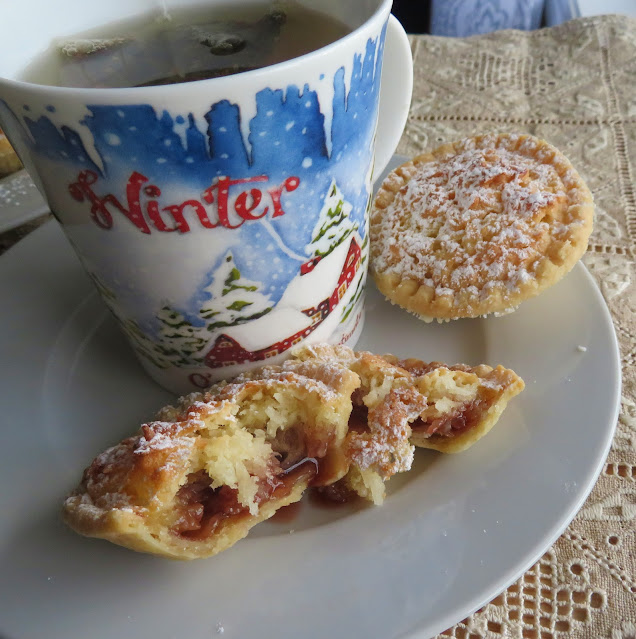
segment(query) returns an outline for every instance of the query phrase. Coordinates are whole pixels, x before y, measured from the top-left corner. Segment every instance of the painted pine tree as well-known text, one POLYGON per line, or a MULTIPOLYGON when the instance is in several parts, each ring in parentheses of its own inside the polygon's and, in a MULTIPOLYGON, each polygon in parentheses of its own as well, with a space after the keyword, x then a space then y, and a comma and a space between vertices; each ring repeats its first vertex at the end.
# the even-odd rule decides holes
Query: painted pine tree
POLYGON ((344 195, 334 180, 332 180, 315 226, 312 233, 312 240, 305 248, 306 253, 310 254, 312 258, 319 257, 324 257, 330 253, 350 235, 357 229, 357 224, 352 221, 349 216, 353 206, 344 199, 344 195))
POLYGON ((364 290, 364 284, 366 279, 364 275, 364 264, 367 258, 368 252, 367 250, 368 246, 368 233, 363 242, 361 249, 361 268, 358 275, 356 288, 343 309, 340 323, 344 323, 346 321, 360 299, 364 290))
POLYGON ((134 347, 137 353, 148 360, 155 366, 162 369, 169 368, 174 362, 164 354, 164 348, 158 345, 148 337, 141 329, 136 321, 132 319, 127 319, 119 324, 120 326, 134 347))
POLYGON ((188 322, 182 314, 166 306, 159 311, 157 318, 160 323, 158 335, 158 341, 151 339, 141 328, 137 321, 131 318, 122 319, 117 306, 117 298, 113 290, 109 287, 95 273, 89 273, 107 305, 124 333, 136 350, 137 354, 145 358, 158 368, 164 369, 177 364, 185 364, 201 361, 201 357, 197 358, 193 356, 207 344, 207 337, 200 336, 201 329, 197 329, 188 322))
POLYGON ((204 304, 200 311, 200 316, 208 322, 207 329, 211 332, 223 327, 238 325, 263 316, 272 309, 273 304, 268 296, 259 291, 260 283, 244 278, 236 265, 232 253, 228 251, 221 264, 214 274, 213 280, 203 291, 211 296, 204 304))
POLYGON ((158 336, 159 342, 155 347, 163 357, 176 364, 190 364, 200 361, 201 358, 195 355, 207 344, 208 339, 201 335, 201 329, 195 326, 180 312, 168 306, 163 306, 157 314, 157 319, 160 325, 158 336))

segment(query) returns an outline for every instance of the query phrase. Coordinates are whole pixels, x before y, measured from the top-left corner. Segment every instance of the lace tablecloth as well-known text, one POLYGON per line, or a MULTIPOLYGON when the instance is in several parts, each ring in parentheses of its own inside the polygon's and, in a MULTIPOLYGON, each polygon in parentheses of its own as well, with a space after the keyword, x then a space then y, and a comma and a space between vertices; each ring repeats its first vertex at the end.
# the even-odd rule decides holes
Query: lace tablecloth
POLYGON ((409 120, 398 152, 411 156, 452 140, 489 131, 524 132, 544 138, 562 150, 585 178, 594 195, 596 207, 595 229, 584 262, 598 283, 613 316, 621 348, 623 371, 622 408, 612 449, 595 488, 573 522, 553 547, 518 581, 482 609, 438 637, 465 639, 560 639, 571 638, 636 639, 636 375, 633 367, 636 357, 636 267, 636 20, 624 17, 608 16, 575 20, 557 27, 532 32, 502 31, 466 39, 411 36, 415 71, 414 93, 409 120))
MULTIPOLYGON (((409 120, 398 152, 413 156, 447 141, 492 130, 530 133, 546 139, 564 151, 587 181, 594 194, 596 205, 595 229, 584 261, 600 286, 614 318, 622 352, 623 374, 622 408, 613 446, 598 483, 577 517, 553 547, 520 580, 479 611, 439 636, 460 639, 562 639, 569 638, 636 639, 636 376, 633 365, 636 359, 636 265, 636 20, 611 16, 576 20, 554 28, 531 32, 505 31, 467 39, 415 36, 411 38, 415 64, 414 96, 409 120)), ((0 252, 44 220, 0 236, 0 252)))

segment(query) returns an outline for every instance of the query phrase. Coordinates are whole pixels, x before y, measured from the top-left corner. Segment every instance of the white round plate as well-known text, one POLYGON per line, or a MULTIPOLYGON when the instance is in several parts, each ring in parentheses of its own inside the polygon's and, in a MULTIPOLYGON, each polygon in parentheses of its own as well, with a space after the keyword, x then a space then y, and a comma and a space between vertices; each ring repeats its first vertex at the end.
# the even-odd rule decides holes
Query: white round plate
POLYGON ((526 391, 513 400, 492 432, 465 453, 453 456, 418 450, 413 470, 389 482, 389 494, 383 507, 324 509, 307 500, 292 521, 264 522, 249 537, 213 559, 181 563, 135 553, 100 540, 82 538, 69 530, 58 519, 61 502, 95 454, 132 432, 171 397, 145 376, 92 287, 56 223, 48 223, 0 258, 0 295, 5 311, 0 317, 0 384, 4 440, 0 450, 0 638, 9 639, 109 639, 116 636, 143 639, 268 639, 343 637, 349 639, 427 638, 461 620, 520 576, 555 540, 582 505, 599 472, 611 442, 619 405, 620 371, 617 344, 609 313, 590 275, 580 264, 558 284, 506 317, 427 325, 388 303, 371 287, 368 293, 366 322, 359 348, 448 362, 505 364, 526 380, 526 391))

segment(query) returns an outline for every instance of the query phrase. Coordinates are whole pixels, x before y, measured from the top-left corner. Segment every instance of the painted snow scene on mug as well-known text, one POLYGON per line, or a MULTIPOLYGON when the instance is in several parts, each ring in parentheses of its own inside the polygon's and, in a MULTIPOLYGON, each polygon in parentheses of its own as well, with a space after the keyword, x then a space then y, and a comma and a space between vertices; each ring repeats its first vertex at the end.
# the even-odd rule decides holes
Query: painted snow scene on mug
POLYGON ((214 380, 230 377, 265 360, 279 361, 301 340, 354 343, 363 325, 363 295, 368 259, 367 219, 371 198, 374 144, 385 30, 333 74, 321 73, 303 86, 267 87, 239 103, 217 100, 205 112, 169 112, 148 104, 86 106, 85 114, 75 115, 76 127, 55 106, 7 105, 23 129, 52 208, 106 302, 152 377, 174 387, 175 374, 185 381, 182 392, 208 386, 214 380))

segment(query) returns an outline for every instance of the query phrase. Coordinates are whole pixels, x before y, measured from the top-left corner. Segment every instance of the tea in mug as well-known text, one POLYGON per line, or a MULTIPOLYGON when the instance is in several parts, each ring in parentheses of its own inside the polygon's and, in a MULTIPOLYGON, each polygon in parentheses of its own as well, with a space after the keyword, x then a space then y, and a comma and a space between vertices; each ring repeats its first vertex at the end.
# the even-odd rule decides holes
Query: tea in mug
POLYGON ((267 66, 291 59, 323 47, 345 36, 351 29, 331 16, 310 9, 290 0, 283 2, 237 5, 216 5, 211 8, 165 10, 161 13, 114 24, 57 40, 25 69, 20 79, 32 83, 55 86, 105 88, 160 85, 187 82, 234 74, 267 66))

